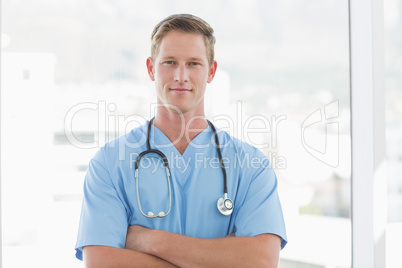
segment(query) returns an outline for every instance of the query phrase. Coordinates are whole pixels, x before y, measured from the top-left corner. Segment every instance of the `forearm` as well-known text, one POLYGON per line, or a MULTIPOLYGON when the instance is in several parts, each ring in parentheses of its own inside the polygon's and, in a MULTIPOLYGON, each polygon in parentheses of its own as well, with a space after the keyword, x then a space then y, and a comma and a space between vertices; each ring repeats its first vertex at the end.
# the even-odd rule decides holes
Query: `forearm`
POLYGON ((132 268, 139 267, 177 267, 170 263, 155 256, 131 250, 117 248, 104 246, 87 246, 83 248, 83 257, 84 263, 86 268, 124 268, 128 267, 132 268))
POLYGON ((180 267, 277 267, 279 257, 280 245, 280 238, 274 235, 266 234, 254 237, 228 237, 216 239, 203 239, 184 236, 162 231, 155 230, 151 230, 147 237, 147 244, 140 250, 146 253, 153 255, 170 262, 180 267))

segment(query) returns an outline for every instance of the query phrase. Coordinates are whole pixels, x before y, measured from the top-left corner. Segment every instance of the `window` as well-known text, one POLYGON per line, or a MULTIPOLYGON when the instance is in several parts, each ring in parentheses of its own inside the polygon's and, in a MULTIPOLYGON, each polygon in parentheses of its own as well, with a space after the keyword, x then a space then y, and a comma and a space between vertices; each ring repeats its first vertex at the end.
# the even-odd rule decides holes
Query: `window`
POLYGON ((30 78, 30 71, 28 70, 23 70, 22 75, 24 80, 29 80, 30 78))
MULTIPOLYGON (((217 39, 216 50, 218 73, 207 89, 206 104, 207 115, 220 127, 258 147, 271 159, 279 180, 279 191, 286 221, 289 243, 281 253, 281 267, 351 267, 351 177, 350 110, 349 87, 349 34, 348 1, 225 1, 180 1, 118 2, 41 1, 19 6, 17 1, 4 0, 2 12, 2 39, 10 42, 3 42, 2 57, 2 200, 3 262, 5 267, 55 267, 84 267, 73 255, 81 206, 82 185, 88 163, 99 146, 149 119, 152 113, 150 103, 155 103, 155 93, 146 73, 145 60, 149 53, 149 39, 153 25, 171 13, 193 13, 205 19, 214 27, 217 39), (243 132, 246 127, 254 131, 243 132)), ((388 74, 394 78, 388 85, 389 101, 398 107, 397 57, 389 56, 394 67, 388 74)), ((395 169, 401 157, 391 143, 390 160, 395 161, 395 169)), ((399 12, 397 23, 390 26, 389 33, 398 32, 401 20, 399 12)), ((398 188, 391 187, 389 194, 390 201, 397 200, 398 188)), ((391 124, 390 141, 400 142, 391 124)), ((398 214, 389 212, 393 220, 400 221, 398 214)), ((390 208, 399 207, 398 202, 390 202, 390 208)), ((398 120, 397 114, 390 113, 394 123, 398 120)))

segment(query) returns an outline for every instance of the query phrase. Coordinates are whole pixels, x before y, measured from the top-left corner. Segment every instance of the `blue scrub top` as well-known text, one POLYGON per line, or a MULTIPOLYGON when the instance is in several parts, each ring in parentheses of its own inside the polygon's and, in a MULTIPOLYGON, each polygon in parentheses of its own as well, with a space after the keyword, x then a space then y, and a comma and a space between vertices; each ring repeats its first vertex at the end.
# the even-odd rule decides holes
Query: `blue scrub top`
MULTIPOLYGON (((148 121, 147 123, 107 144, 98 151, 90 162, 84 184, 84 195, 76 247, 76 257, 82 261, 82 247, 88 245, 100 245, 124 248, 126 239, 127 228, 131 225, 139 225, 150 228, 198 238, 220 238, 235 232, 236 236, 253 236, 265 233, 276 234, 282 238, 281 247, 286 246, 287 240, 282 211, 277 191, 277 179, 268 159, 258 149, 231 136, 223 131, 217 130, 227 177, 228 197, 234 201, 234 210, 230 216, 224 216, 217 210, 217 200, 223 196, 223 175, 220 166, 213 133, 210 125, 193 139, 182 156, 164 133, 154 126, 151 127, 150 138, 150 146, 163 152, 168 159, 171 176, 172 201, 170 214, 166 217, 150 219, 143 216, 139 210, 134 172, 134 166, 137 156, 147 149, 146 140, 148 121)), ((161 210, 167 213, 169 205, 168 182, 165 170, 161 158, 155 154, 148 154, 141 159, 139 171, 139 193, 142 210, 146 214, 150 211, 157 215, 161 210)))

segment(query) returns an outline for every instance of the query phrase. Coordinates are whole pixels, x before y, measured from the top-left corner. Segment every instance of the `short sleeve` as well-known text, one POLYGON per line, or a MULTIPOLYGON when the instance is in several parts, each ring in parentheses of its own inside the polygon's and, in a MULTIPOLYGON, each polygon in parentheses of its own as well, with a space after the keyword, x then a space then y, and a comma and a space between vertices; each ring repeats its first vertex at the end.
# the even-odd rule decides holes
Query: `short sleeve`
POLYGON ((254 236, 259 234, 268 233, 278 235, 281 239, 281 248, 283 249, 287 242, 286 230, 281 206, 277 190, 277 178, 267 158, 262 163, 262 165, 257 169, 251 169, 254 173, 252 176, 250 184, 246 196, 237 213, 235 220, 236 236, 254 236))
POLYGON ((124 248, 125 244, 128 222, 125 207, 118 195, 116 189, 113 184, 106 164, 103 149, 100 149, 91 161, 90 161, 84 184, 84 194, 76 247, 76 257, 82 261, 82 247, 89 245, 99 245, 124 248))

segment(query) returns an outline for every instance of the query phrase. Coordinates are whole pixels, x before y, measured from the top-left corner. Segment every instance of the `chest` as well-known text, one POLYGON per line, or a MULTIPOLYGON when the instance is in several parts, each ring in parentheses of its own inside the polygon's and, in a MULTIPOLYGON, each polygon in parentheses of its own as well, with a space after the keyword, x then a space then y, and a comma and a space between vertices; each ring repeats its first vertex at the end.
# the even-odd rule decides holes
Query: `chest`
MULTIPOLYGON (((232 217, 223 215, 218 211, 217 204, 218 199, 223 196, 223 175, 218 161, 195 155, 190 159, 179 158, 175 159, 170 158, 170 177, 168 178, 165 168, 160 159, 152 156, 142 163, 139 169, 137 181, 133 176, 133 172, 121 172, 124 190, 121 191, 127 210, 127 215, 130 226, 136 224, 150 228, 162 230, 194 237, 209 238, 223 237, 230 233, 233 228, 231 225, 232 217), (165 217, 159 218, 148 218, 144 216, 151 212, 156 215, 163 211, 164 214, 170 213, 165 217)), ((235 199, 238 180, 238 174, 232 169, 227 170, 228 179, 229 197, 235 199)))

